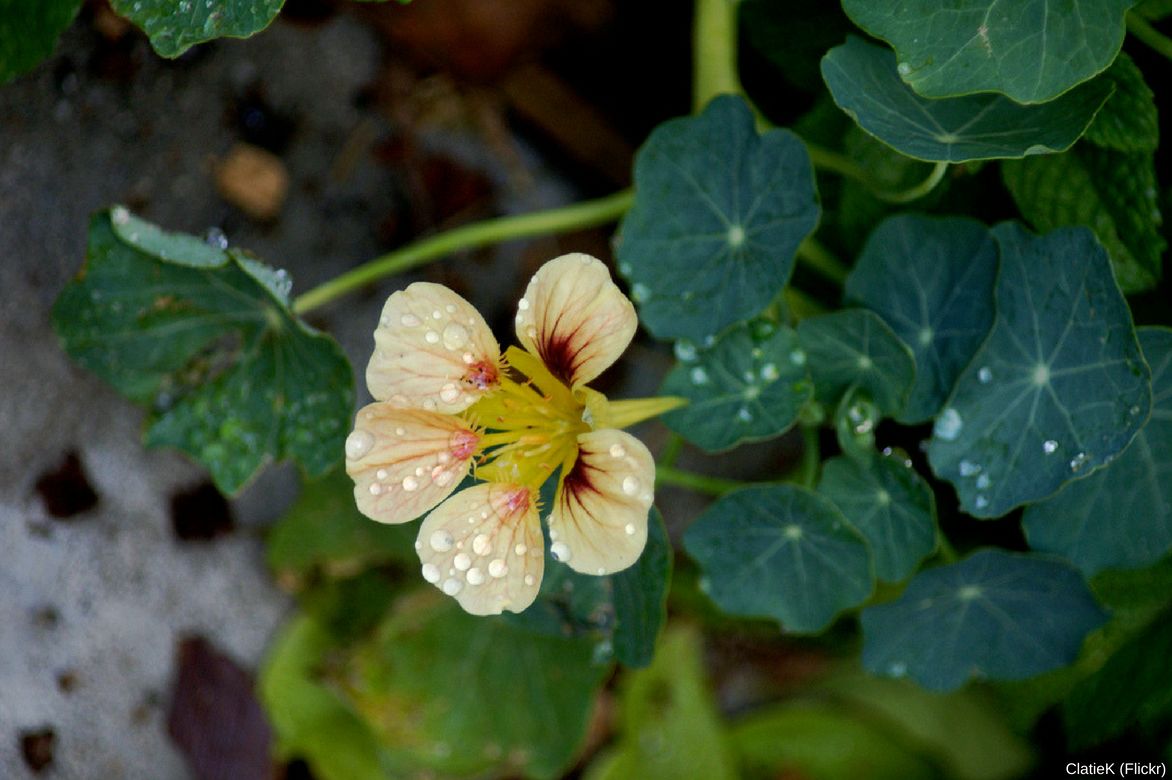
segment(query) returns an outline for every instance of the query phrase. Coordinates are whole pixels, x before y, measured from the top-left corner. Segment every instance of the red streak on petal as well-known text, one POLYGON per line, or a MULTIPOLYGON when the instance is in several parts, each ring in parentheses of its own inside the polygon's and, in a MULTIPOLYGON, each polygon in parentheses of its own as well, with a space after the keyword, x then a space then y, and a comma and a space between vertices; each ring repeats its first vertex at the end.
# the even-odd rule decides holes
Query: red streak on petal
POLYGON ((506 514, 511 515, 515 513, 519 510, 527 507, 529 503, 529 489, 521 487, 514 490, 506 497, 505 504, 506 514))
POLYGON ((484 391, 499 383, 499 374, 497 366, 490 362, 481 360, 470 367, 463 378, 464 382, 471 385, 480 391, 484 391))
POLYGON ((465 430, 463 431, 458 431, 453 435, 449 444, 450 452, 453 458, 459 461, 465 460, 471 456, 479 441, 479 437, 475 432, 465 430))

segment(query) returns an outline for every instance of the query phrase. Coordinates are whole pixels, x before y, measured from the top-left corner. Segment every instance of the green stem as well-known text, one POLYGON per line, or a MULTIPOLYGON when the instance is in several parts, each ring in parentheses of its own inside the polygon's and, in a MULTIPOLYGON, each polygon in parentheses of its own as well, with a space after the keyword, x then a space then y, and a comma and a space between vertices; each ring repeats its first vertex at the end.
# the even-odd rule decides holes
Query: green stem
POLYGON ((791 481, 808 488, 813 489, 816 485, 821 458, 819 438, 819 428, 815 426, 802 426, 803 442, 803 449, 798 466, 792 474, 791 481))
POLYGON ((678 434, 674 432, 670 434, 659 459, 660 465, 668 467, 673 466, 682 450, 683 444, 683 438, 678 434))
POLYGON ((877 199, 894 204, 905 204, 923 197, 932 191, 944 177, 948 166, 947 162, 937 162, 927 177, 921 182, 905 190, 893 191, 888 189, 855 161, 846 156, 819 146, 803 139, 815 168, 835 173, 854 180, 866 186, 877 199))
POLYGON ((838 258, 812 236, 810 236, 799 245, 797 252, 798 257, 804 261, 806 266, 833 282, 841 286, 845 283, 849 270, 838 258))
POLYGON ((1147 20, 1135 12, 1127 12, 1126 17, 1126 25, 1129 32, 1152 49, 1166 58, 1172 60, 1172 40, 1161 33, 1147 20))
POLYGON ((602 198, 542 212, 497 218, 471 224, 440 233, 400 248, 357 267, 298 296, 292 307, 297 314, 303 314, 383 277, 403 272, 455 252, 511 240, 597 226, 615 221, 630 208, 634 197, 633 191, 628 189, 602 198))
POLYGON ((946 564, 954 563, 958 560, 958 556, 954 548, 944 534, 939 529, 937 533, 938 545, 938 553, 946 564))
POLYGON ((697 114, 713 98, 721 94, 739 94, 743 92, 737 73, 737 13, 735 0, 696 0, 693 27, 693 109, 697 114))
POLYGON ((658 483, 691 489, 695 491, 715 496, 720 496, 731 491, 744 487, 751 483, 700 474, 679 469, 671 466, 661 464, 656 467, 656 478, 658 483))

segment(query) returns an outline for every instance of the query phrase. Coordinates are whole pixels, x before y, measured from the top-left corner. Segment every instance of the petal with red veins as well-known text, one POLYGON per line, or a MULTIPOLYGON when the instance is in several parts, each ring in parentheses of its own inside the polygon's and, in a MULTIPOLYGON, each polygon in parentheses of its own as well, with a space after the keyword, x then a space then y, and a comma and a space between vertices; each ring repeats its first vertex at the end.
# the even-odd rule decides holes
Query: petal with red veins
POLYGON ((484 319, 471 304, 445 286, 418 281, 391 295, 386 302, 375 335, 375 349, 366 371, 367 387, 377 400, 389 402, 399 407, 453 413, 464 410, 497 385, 499 377, 500 348, 484 319))
POLYGON ((541 584, 544 563, 543 538, 533 493, 526 487, 499 483, 483 483, 457 493, 431 512, 421 525, 415 546, 421 560, 423 578, 446 594, 454 597, 467 612, 478 615, 498 614, 505 610, 521 612, 535 600, 541 584))
POLYGON ((581 385, 595 378, 616 361, 631 341, 637 326, 637 319, 633 305, 613 282, 606 265, 586 254, 568 254, 549 261, 536 272, 519 304, 516 319, 516 333, 523 346, 541 359, 552 374, 570 386, 581 385))
POLYGON ((655 470, 652 455, 639 440, 627 433, 612 428, 578 435, 579 452, 576 460, 559 487, 549 518, 551 554, 578 572, 595 575, 611 574, 626 568, 637 560, 646 543, 648 515, 653 499, 655 470))
POLYGON ((346 441, 346 470, 355 483, 355 499, 359 510, 372 519, 385 523, 404 523, 419 517, 449 496, 466 475, 480 436, 460 418, 421 410, 402 409, 385 402, 377 402, 364 407, 357 416, 355 428, 346 441))

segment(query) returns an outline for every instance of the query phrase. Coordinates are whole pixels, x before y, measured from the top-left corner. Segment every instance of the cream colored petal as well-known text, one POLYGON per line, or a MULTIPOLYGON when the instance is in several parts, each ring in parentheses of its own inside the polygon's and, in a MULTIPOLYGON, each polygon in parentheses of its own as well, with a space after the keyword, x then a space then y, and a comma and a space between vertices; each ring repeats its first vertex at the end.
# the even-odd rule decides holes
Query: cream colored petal
POLYGON ((594 575, 610 574, 626 568, 635 562, 646 544, 648 513, 652 504, 655 472, 653 457, 638 439, 623 431, 607 429, 578 435, 579 451, 578 458, 559 487, 549 518, 551 555, 577 571, 594 575))
POLYGON ((464 410, 497 384, 499 375, 500 348, 484 319, 471 304, 445 286, 418 281, 391 295, 386 302, 375 335, 375 349, 366 371, 367 384, 373 397, 400 407, 452 413, 464 410))
POLYGON ((593 379, 618 359, 631 341, 637 326, 637 317, 633 306, 614 283, 606 266, 598 260, 586 254, 568 254, 547 262, 533 277, 519 306, 516 318, 516 334, 525 348, 542 359, 552 374, 570 386, 583 384, 593 379))
POLYGON ((422 523, 415 547, 421 560, 423 578, 447 594, 454 597, 467 612, 478 615, 498 614, 505 610, 519 613, 533 603, 539 590, 543 574, 543 535, 533 493, 525 487, 496 483, 484 483, 459 492, 432 511, 422 523))
POLYGON ((452 493, 467 473, 479 436, 458 417, 411 409, 401 409, 383 401, 365 406, 358 414, 354 430, 346 440, 346 470, 355 483, 355 500, 359 510, 372 519, 385 523, 404 523, 421 516, 452 493))

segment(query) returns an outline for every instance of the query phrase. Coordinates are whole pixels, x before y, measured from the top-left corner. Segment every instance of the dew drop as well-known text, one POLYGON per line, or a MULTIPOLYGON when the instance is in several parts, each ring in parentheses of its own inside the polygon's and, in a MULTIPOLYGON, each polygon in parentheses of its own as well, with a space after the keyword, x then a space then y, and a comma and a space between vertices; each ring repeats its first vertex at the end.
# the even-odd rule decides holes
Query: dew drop
POLYGON ((425 563, 422 567, 422 577, 428 582, 433 584, 439 581, 440 577, 440 572, 437 566, 432 563, 425 563))
POLYGON ((974 502, 975 509, 983 509, 987 507, 989 503, 989 501, 987 497, 983 495, 977 495, 974 502))
POLYGON ((465 576, 468 583, 474 586, 482 584, 485 578, 483 573, 479 568, 473 567, 467 571, 465 576))
POLYGON ((635 535, 636 531, 636 527, 632 524, 627 524, 624 529, 625 533, 630 536, 635 535))
POLYGON ((993 379, 991 368, 984 366, 978 370, 978 379, 983 384, 987 384, 993 379))
POLYGON ((428 330, 425 334, 424 338, 427 343, 431 344, 435 344, 439 342, 441 337, 436 331, 432 330, 428 330))
POLYGON ((751 422, 753 418, 752 414, 747 407, 742 406, 739 410, 737 414, 738 419, 746 423, 751 422))
POLYGON ((789 359, 792 364, 799 366, 804 365, 807 359, 806 353, 802 350, 796 349, 789 353, 789 359))
POLYGON ((626 457, 626 450, 621 444, 615 443, 610 446, 609 453, 612 457, 617 459, 626 457))
POLYGON ((443 591, 446 595, 453 596, 457 595, 462 589, 463 585, 460 581, 454 578, 450 578, 444 581, 442 588, 443 591))
POLYGON ((906 62, 899 62, 897 66, 897 70, 900 75, 904 76, 908 75, 911 71, 911 66, 906 62))
POLYGON ((461 394, 460 389, 454 384, 450 383, 443 386, 439 394, 440 400, 446 404, 453 404, 458 400, 461 394))
POLYGON ((442 335, 443 345, 450 350, 455 350, 459 349, 465 345, 469 338, 468 330, 461 324, 453 322, 448 324, 444 329, 442 335))
POLYGON ((637 494, 641 486, 639 479, 633 476, 626 476, 622 483, 622 489, 625 494, 629 496, 633 496, 637 494))
POLYGON ((360 430, 354 430, 347 438, 345 444, 345 449, 347 458, 354 460, 360 459, 370 451, 374 444, 374 438, 372 434, 366 431, 360 430))
POLYGON ((118 206, 113 209, 111 217, 113 222, 118 225, 123 225, 127 224, 130 218, 129 211, 124 207, 118 206))
POLYGON ((451 534, 444 530, 438 530, 433 532, 429 539, 429 545, 434 551, 442 553, 451 550, 453 543, 453 538, 451 534))
POLYGON ((645 302, 650 296, 650 290, 645 284, 637 282, 632 286, 631 293, 633 299, 637 302, 645 302))
POLYGON ((372 482, 369 487, 369 491, 372 495, 376 496, 382 494, 382 485, 377 482, 372 482))
POLYGON ((698 385, 704 385, 709 381, 707 373, 703 367, 694 367, 690 373, 690 377, 693 384, 698 385))
POLYGON ((674 348, 675 357, 682 362, 690 362, 696 359, 697 355, 697 350, 695 344, 686 340, 675 341, 674 348))
POLYGON ((963 421, 960 414, 953 408, 949 407, 942 411, 935 421, 934 430, 934 434, 939 438, 946 441, 953 441, 959 437, 963 425, 963 421))
POLYGON ((568 546, 563 542, 556 542, 551 545, 550 551, 552 556, 556 561, 563 562, 570 560, 572 554, 568 546))
POLYGON ((1043 442, 1042 447, 1045 454, 1052 454, 1058 449, 1058 445, 1057 441, 1053 440, 1047 440, 1043 442))
POLYGON ((416 490, 419 486, 418 480, 414 477, 409 475, 403 479, 402 486, 405 491, 410 492, 416 490))
POLYGON ((400 319, 401 324, 405 327, 416 327, 421 324, 421 320, 413 314, 408 313, 402 315, 400 319))
POLYGON ((1069 464, 1071 471, 1076 473, 1083 468, 1090 459, 1090 456, 1084 452, 1079 452, 1070 462, 1069 464))
POLYGON ((465 553, 458 553, 453 560, 453 564, 455 568, 461 571, 465 571, 469 569, 471 565, 471 557, 465 553))
POLYGON ((435 311, 434 309, 431 315, 433 319, 438 320, 442 319, 443 315, 437 308, 435 311))
POLYGON ((528 551, 528 547, 522 543, 518 543, 514 548, 514 553, 518 556, 523 556, 528 551))
POLYGON ((976 487, 982 490, 987 489, 991 484, 991 480, 987 474, 981 474, 976 481, 976 487))
POLYGON ((533 586, 535 583, 535 579, 533 575, 526 575, 524 579, 525 585, 529 586, 533 586))
POLYGON ((888 671, 889 676, 896 677, 904 677, 907 673, 907 665, 903 662, 894 662, 889 665, 887 672, 888 671))
POLYGON ((385 469, 378 469, 376 473, 376 478, 379 480, 386 480, 389 475, 388 471, 385 469))
POLYGON ((444 487, 451 482, 453 477, 452 472, 442 470, 441 467, 437 467, 432 474, 432 478, 435 484, 439 487, 444 487))
POLYGON ((973 476, 980 472, 982 468, 979 464, 973 463, 967 460, 963 460, 958 464, 959 472, 962 477, 968 477, 973 476))
POLYGON ((606 574, 606 569, 603 567, 599 567, 597 570, 597 575, 602 576, 606 574))
POLYGON ((518 302, 518 309, 522 311, 528 310, 530 307, 530 302, 525 298, 521 298, 518 302))
POLYGON ((492 549, 491 541, 488 535, 484 534, 479 534, 473 539, 472 548, 475 554, 482 556, 487 555, 492 549))
POLYGON ((428 398, 423 400, 422 405, 423 409, 427 411, 435 411, 437 407, 436 401, 432 399, 428 398))
POLYGON ((400 426, 395 429, 396 435, 401 436, 405 436, 406 432, 405 427, 400 426))
POLYGON ((779 377, 779 372, 775 364, 771 363, 766 363, 761 370, 761 377, 764 381, 771 382, 776 381, 779 377))
POLYGON ((505 576, 508 572, 508 567, 503 559, 498 558, 491 561, 488 568, 490 575, 495 578, 500 578, 505 576))

